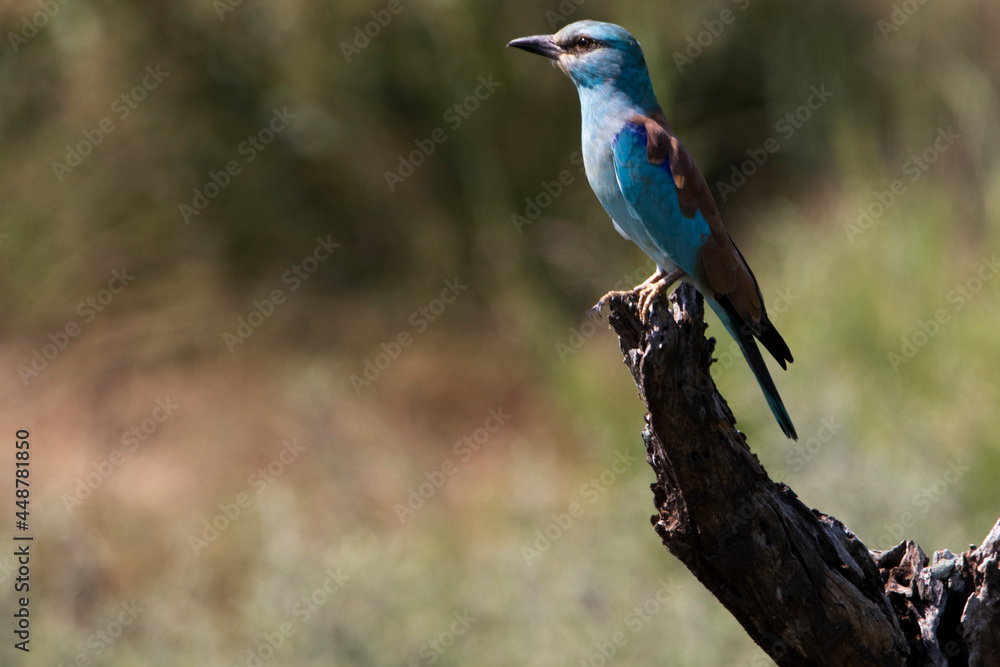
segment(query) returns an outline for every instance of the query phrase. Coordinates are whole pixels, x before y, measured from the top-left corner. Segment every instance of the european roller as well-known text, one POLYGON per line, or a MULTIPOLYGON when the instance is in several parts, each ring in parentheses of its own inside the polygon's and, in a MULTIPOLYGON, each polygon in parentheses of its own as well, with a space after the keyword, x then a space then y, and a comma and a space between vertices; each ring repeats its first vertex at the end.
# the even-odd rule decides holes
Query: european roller
MULTIPOLYGON (((639 310, 645 322, 653 299, 681 279, 694 285, 703 295, 741 349, 786 437, 797 439, 796 432, 763 359, 755 337, 784 369, 793 359, 787 344, 769 321, 760 288, 747 263, 726 230, 708 185, 692 158, 671 129, 654 94, 643 53, 637 40, 621 26, 588 20, 572 23, 554 34, 526 37, 510 41, 511 46, 553 59, 575 84, 581 101, 583 160, 589 183, 621 236, 636 243, 657 264, 657 272, 630 292, 639 294, 639 310)), ((594 306, 598 311, 611 296, 625 294, 611 291, 594 306)))

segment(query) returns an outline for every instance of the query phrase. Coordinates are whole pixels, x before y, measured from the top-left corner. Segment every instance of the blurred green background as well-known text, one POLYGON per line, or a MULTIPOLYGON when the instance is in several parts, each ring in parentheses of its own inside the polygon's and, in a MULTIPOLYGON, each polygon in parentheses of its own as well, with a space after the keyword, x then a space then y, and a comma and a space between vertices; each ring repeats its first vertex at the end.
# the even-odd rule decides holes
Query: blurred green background
MULTIPOLYGON (((782 438, 751 375, 723 336, 716 381, 771 476, 788 482, 806 504, 837 516, 872 548, 888 548, 901 536, 958 552, 983 538, 997 518, 1000 420, 997 253, 1000 210, 999 5, 990 1, 917 2, 722 0, 706 2, 401 0, 397 2, 8 0, 0 8, 0 277, 3 429, 31 431, 32 653, 0 647, 5 665, 753 665, 770 663, 723 608, 664 550, 647 520, 653 509, 641 438, 643 410, 612 333, 586 313, 604 291, 639 283, 651 271, 647 258, 615 232, 579 170, 579 109, 571 83, 543 59, 503 48, 513 37, 549 32, 581 17, 620 22, 642 42, 663 109, 704 172, 797 362, 775 378, 801 436, 797 445, 782 438)), ((14 612, 12 557, 0 558, 3 609, 14 612)), ((12 499, 13 448, 6 450, 0 493, 12 499)))

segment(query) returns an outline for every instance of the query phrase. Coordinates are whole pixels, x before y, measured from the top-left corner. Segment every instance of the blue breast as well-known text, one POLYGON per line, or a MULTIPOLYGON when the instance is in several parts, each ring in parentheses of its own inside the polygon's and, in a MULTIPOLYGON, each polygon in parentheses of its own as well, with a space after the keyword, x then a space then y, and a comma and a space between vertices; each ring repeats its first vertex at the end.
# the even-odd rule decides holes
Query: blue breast
POLYGON ((647 134, 644 126, 626 123, 612 140, 613 173, 617 194, 610 193, 606 200, 599 194, 603 204, 622 231, 664 269, 671 270, 676 265, 697 280, 702 279, 701 249, 710 232, 707 222, 699 212, 692 218, 685 217, 680 209, 675 183, 667 160, 657 166, 649 163, 646 152, 647 134))

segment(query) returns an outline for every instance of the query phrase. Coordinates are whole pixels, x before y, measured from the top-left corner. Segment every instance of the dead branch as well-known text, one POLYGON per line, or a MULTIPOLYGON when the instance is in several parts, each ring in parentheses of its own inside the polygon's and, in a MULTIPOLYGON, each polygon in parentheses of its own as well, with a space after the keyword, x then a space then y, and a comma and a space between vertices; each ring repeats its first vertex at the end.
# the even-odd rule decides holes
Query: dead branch
POLYGON ((788 486, 772 482, 738 430, 729 408, 709 374, 715 340, 704 337, 703 300, 694 288, 682 284, 668 300, 656 300, 649 326, 641 325, 631 296, 611 300, 610 323, 618 334, 625 359, 648 410, 643 438, 657 481, 652 487, 657 514, 650 518, 665 546, 714 594, 772 659, 781 666, 1000 666, 1000 521, 981 545, 958 556, 942 551, 933 565, 911 540, 887 551, 871 551, 837 519, 806 507, 788 486))

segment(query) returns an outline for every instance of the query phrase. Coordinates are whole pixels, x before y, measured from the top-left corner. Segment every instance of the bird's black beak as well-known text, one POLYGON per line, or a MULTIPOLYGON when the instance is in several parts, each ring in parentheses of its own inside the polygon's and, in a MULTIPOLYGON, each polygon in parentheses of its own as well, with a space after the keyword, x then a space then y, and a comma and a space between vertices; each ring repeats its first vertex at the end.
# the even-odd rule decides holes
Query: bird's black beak
POLYGON ((506 45, 509 47, 513 47, 544 56, 551 59, 557 59, 563 50, 553 41, 552 35, 538 35, 514 39, 506 45))

